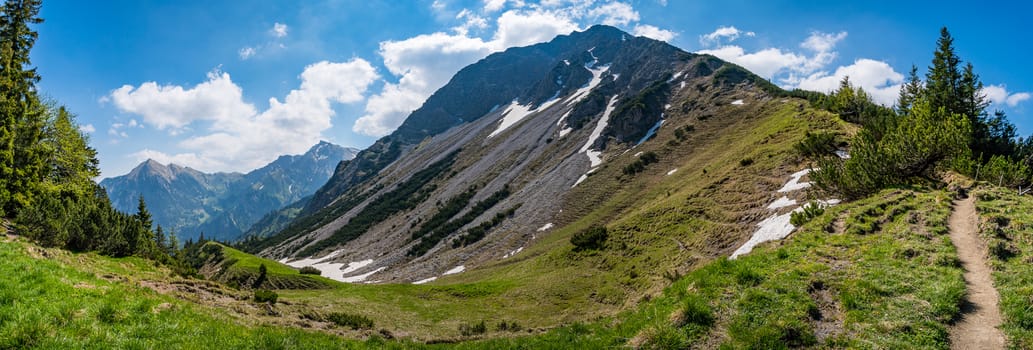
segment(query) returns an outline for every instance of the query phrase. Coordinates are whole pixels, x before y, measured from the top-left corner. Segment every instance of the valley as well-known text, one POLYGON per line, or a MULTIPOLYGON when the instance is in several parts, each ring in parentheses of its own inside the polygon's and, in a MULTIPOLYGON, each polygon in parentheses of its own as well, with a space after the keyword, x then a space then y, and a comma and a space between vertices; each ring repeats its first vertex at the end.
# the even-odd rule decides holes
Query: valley
MULTIPOLYGON (((39 0, 6 0, 0 10, 0 118, 0 290, 0 349, 105 348, 266 349, 858 349, 1033 349, 1033 238, 1033 196, 1033 137, 1023 139, 1003 111, 989 112, 999 86, 983 84, 970 62, 958 58, 950 31, 941 29, 927 74, 893 77, 871 90, 869 75, 841 76, 806 67, 836 58, 831 48, 847 35, 815 32, 799 45, 814 56, 761 52, 803 62, 784 77, 754 63, 764 55, 728 56, 734 40, 758 35, 729 27, 698 37, 705 49, 691 52, 670 44, 674 34, 635 25, 640 15, 550 32, 536 26, 534 40, 511 42, 501 35, 456 63, 424 57, 415 42, 379 41, 383 67, 354 56, 348 62, 319 61, 304 67, 298 88, 256 106, 219 66, 194 88, 151 82, 114 89, 98 101, 117 109, 101 149, 131 139, 129 132, 183 138, 179 143, 122 155, 146 160, 124 175, 100 179, 98 150, 91 147, 92 124, 80 124, 64 105, 37 92, 38 75, 28 59, 41 23, 39 0), (368 147, 357 149, 320 141, 303 154, 274 156, 267 150, 300 149, 330 133, 367 135, 368 147), (838 87, 821 92, 803 89, 811 80, 838 80, 838 87), (408 61, 437 64, 430 78, 408 61), (189 165, 251 170, 202 172, 189 165), (885 102, 888 80, 896 102, 885 102), (352 121, 350 132, 333 125, 352 121)), ((488 39, 458 40, 490 26, 481 18, 500 11, 497 30, 515 30, 504 21, 556 4, 485 3, 483 10, 446 16, 469 21, 462 27, 418 37, 462 52, 488 39)), ((319 45, 288 40, 317 28, 276 22, 259 43, 239 50, 237 64, 265 64, 301 52, 325 54, 319 45)), ((588 4, 564 14, 620 9, 627 3, 588 4)), ((435 2, 436 12, 452 5, 435 2)))

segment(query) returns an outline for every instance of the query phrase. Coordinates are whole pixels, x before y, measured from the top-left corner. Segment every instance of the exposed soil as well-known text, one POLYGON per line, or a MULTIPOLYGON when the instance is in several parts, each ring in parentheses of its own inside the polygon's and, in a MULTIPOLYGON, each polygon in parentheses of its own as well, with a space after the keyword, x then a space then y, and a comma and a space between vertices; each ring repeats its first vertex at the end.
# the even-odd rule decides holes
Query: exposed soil
POLYGON ((983 248, 977 234, 977 216, 973 196, 954 201, 954 210, 949 220, 950 237, 957 250, 964 269, 964 277, 967 287, 966 299, 963 304, 960 317, 950 330, 951 349, 1003 349, 1005 344, 1003 333, 997 328, 1001 325, 1002 320, 998 306, 999 296, 993 285, 990 271, 985 260, 983 248))

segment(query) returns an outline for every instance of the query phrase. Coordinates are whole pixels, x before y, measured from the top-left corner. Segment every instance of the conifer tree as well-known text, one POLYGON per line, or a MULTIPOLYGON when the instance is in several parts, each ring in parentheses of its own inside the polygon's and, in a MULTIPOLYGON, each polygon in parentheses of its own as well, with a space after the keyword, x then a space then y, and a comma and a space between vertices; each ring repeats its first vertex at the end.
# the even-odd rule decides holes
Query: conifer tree
POLYGON ((138 198, 138 210, 135 216, 138 222, 142 224, 145 229, 150 230, 153 226, 152 217, 148 210, 143 196, 141 194, 138 198))
POLYGON ((926 77, 926 95, 933 111, 943 106, 950 113, 961 113, 965 112, 959 99, 962 74, 959 68, 961 62, 955 51, 953 44, 953 39, 947 28, 942 27, 932 62, 926 77))
POLYGON ((40 184, 45 170, 45 157, 38 142, 41 138, 44 116, 33 85, 40 80, 34 68, 30 68, 30 51, 38 36, 28 25, 43 23, 38 16, 41 0, 7 0, 0 8, 0 210, 6 215, 13 215, 19 207, 28 203, 40 184))
POLYGON ((913 64, 907 80, 905 84, 901 86, 900 92, 896 106, 899 114, 905 114, 909 110, 916 100, 923 93, 923 87, 922 82, 918 74, 918 67, 913 64))

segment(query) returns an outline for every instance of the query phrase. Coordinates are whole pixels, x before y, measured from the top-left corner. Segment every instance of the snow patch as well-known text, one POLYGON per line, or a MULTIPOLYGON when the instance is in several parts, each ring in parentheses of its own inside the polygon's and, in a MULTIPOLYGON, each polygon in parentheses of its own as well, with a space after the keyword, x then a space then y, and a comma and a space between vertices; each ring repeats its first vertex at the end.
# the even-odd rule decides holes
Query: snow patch
POLYGON ((844 159, 850 159, 851 157, 849 153, 844 150, 836 150, 835 153, 839 158, 844 159))
POLYGON ((586 68, 592 73, 592 78, 588 83, 577 90, 568 98, 567 105, 571 105, 581 101, 588 96, 590 92, 598 86, 602 81, 602 75, 611 67, 605 66, 593 69, 586 64, 586 68))
POLYGON ((797 204, 796 200, 790 199, 786 196, 784 196, 767 205, 767 209, 773 210, 785 207, 792 206, 797 204))
POLYGON ((570 187, 573 188, 575 187, 587 179, 590 173, 586 173, 582 175, 578 178, 578 180, 570 187))
POLYGON ((636 158, 640 156, 645 152, 641 151, 633 155, 633 157, 637 157, 636 158))
POLYGON ((533 109, 530 105, 520 105, 517 100, 513 100, 508 108, 503 112, 503 116, 498 127, 487 137, 489 138, 493 137, 501 133, 510 127, 516 124, 529 115, 536 112, 547 109, 553 104, 559 101, 559 91, 557 91, 552 98, 533 109))
POLYGON ((341 273, 347 274, 358 270, 373 263, 373 259, 369 259, 356 262, 349 262, 346 268, 341 273))
POLYGON ((646 135, 639 140, 634 147, 640 145, 648 140, 653 136, 654 136, 657 131, 665 121, 664 119, 664 114, 661 114, 661 119, 653 126, 648 130, 646 135))
POLYGON ((671 104, 665 104, 664 108, 665 110, 669 110, 671 108, 671 104))
POLYGON ((684 73, 685 72, 677 72, 666 82, 669 83, 670 83, 680 78, 684 73))
MULTIPOLYGON (((789 212, 780 215, 774 214, 757 224, 758 230, 754 232, 750 239, 730 255, 730 259, 735 259, 739 256, 749 253, 757 245, 765 242, 783 239, 793 232, 795 226, 791 224, 792 213, 801 211, 810 206, 815 204, 822 208, 826 208, 840 203, 840 199, 828 199, 808 203, 789 212)), ((778 192, 783 193, 810 187, 810 182, 799 182, 802 177, 810 172, 810 168, 791 174, 790 179, 778 192)), ((796 205, 796 201, 790 199, 785 195, 768 205, 768 210, 775 210, 796 205)))
MULTIPOLYGON (((754 247, 759 244, 764 242, 783 239, 791 233, 795 227, 790 222, 792 212, 780 215, 774 215, 757 224, 759 228, 747 242, 740 247, 731 255, 730 259, 734 259, 741 255, 751 252, 754 247)), ((802 211, 802 209, 798 208, 793 211, 802 211)))
POLYGON ((611 99, 603 115, 597 123, 588 140, 580 150, 579 152, 584 152, 588 156, 591 163, 591 167, 594 168, 602 164, 601 156, 601 152, 590 150, 592 146, 601 135, 608 124, 610 116, 616 107, 616 103, 618 99, 618 95, 614 95, 611 99))
POLYGON ((464 265, 460 265, 458 266, 453 268, 449 270, 444 272, 443 275, 448 275, 457 274, 462 272, 466 270, 464 265))
POLYGON ((386 267, 380 267, 376 269, 367 273, 348 277, 344 277, 339 281, 350 283, 355 283, 364 281, 370 276, 386 269, 386 267))
POLYGON ((514 256, 519 253, 525 248, 523 247, 518 248, 518 249, 511 251, 504 255, 502 259, 506 259, 510 257, 514 256))
POLYGON ((678 171, 678 169, 676 168, 674 169, 673 169, 667 172, 666 175, 668 176, 672 175, 678 171))
POLYGON ((552 223, 546 223, 541 227, 537 229, 537 232, 543 232, 548 230, 554 227, 554 224, 552 223))
POLYGON ((569 66, 570 64, 569 60, 565 59, 563 60, 564 64, 569 66))
POLYGON ((422 284, 427 283, 433 281, 437 279, 437 277, 431 277, 425 279, 413 282, 411 283, 414 284, 422 284))
POLYGON ((680 90, 685 88, 686 84, 686 81, 681 81, 680 84, 679 88, 680 90))
POLYGON ((782 188, 777 191, 781 193, 789 192, 802 189, 807 188, 811 186, 810 182, 800 182, 801 178, 809 173, 811 169, 805 169, 798 172, 792 174, 790 179, 782 188))
POLYGON ((371 275, 386 269, 386 267, 381 267, 368 273, 360 275, 346 277, 345 275, 358 270, 373 263, 373 259, 369 259, 356 262, 349 262, 346 268, 344 263, 337 263, 325 262, 336 257, 341 254, 344 250, 339 250, 320 258, 307 258, 294 261, 288 261, 289 257, 278 261, 294 268, 313 267, 320 271, 322 276, 331 279, 342 282, 350 283, 361 282, 371 275))
POLYGON ((744 101, 741 99, 739 99, 732 102, 731 101, 731 105, 744 105, 744 101))

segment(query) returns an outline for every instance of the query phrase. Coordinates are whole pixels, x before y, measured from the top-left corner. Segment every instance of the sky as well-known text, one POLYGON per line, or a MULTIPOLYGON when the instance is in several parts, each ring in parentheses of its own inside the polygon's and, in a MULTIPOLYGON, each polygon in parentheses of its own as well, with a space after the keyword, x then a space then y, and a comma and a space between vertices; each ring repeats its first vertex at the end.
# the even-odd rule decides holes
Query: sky
POLYGON ((110 1, 45 0, 40 14, 46 22, 35 27, 40 34, 31 58, 42 78, 38 90, 77 113, 79 124, 97 150, 103 178, 124 174, 147 158, 209 172, 254 170, 285 154, 300 154, 321 140, 361 149, 394 130, 404 118, 462 67, 510 47, 530 45, 597 24, 612 25, 633 34, 662 40, 690 52, 708 53, 743 66, 785 88, 798 88, 826 92, 835 88, 844 75, 871 93, 878 102, 891 105, 913 64, 924 77, 941 27, 947 26, 955 39, 956 51, 964 62, 971 62, 982 79, 992 110, 1004 110, 1023 136, 1033 133, 1033 67, 1028 61, 1033 43, 1026 24, 1033 6, 1024 2, 890 1, 515 0, 388 0, 110 1))

